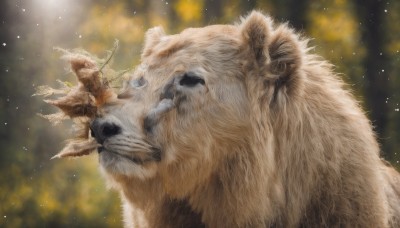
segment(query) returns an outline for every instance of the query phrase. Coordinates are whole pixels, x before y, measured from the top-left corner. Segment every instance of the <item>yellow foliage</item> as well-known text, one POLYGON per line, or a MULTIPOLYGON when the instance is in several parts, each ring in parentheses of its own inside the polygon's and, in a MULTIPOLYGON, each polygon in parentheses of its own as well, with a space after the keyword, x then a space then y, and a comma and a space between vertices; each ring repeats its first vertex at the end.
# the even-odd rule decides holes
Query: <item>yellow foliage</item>
POLYGON ((314 41, 320 54, 336 65, 340 72, 351 77, 356 77, 360 78, 362 75, 360 68, 350 68, 344 65, 344 59, 346 59, 347 63, 356 66, 360 66, 360 62, 365 54, 365 50, 360 44, 360 39, 359 26, 356 20, 356 16, 349 6, 348 0, 333 0, 334 4, 325 2, 312 5, 315 9, 310 11, 308 15, 309 28, 308 32, 310 36, 319 38, 314 41))
POLYGON ((110 41, 117 39, 123 42, 133 44, 142 42, 145 28, 144 27, 145 22, 142 17, 136 16, 131 17, 127 16, 124 8, 124 4, 117 3, 112 5, 109 7, 105 8, 99 5, 94 5, 89 13, 89 17, 81 27, 80 29, 84 37, 95 37, 97 38, 90 41, 88 49, 93 52, 100 53, 110 44, 110 41))
POLYGON ((177 14, 182 20, 184 22, 193 22, 201 20, 202 18, 203 1, 189 0, 178 0, 175 5, 175 9, 177 14))

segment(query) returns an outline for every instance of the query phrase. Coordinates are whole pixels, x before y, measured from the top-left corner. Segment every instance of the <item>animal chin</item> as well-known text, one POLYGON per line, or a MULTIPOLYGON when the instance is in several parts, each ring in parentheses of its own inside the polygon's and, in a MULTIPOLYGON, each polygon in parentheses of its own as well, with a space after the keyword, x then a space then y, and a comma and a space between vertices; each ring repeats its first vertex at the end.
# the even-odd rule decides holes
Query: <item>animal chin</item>
POLYGON ((161 161, 160 150, 156 148, 152 148, 152 153, 148 155, 144 156, 143 155, 144 151, 143 153, 132 153, 131 155, 123 154, 111 149, 104 146, 101 146, 97 148, 97 150, 100 156, 103 156, 100 154, 106 153, 110 156, 116 157, 122 159, 127 160, 135 164, 139 165, 143 165, 146 163, 153 162, 157 162, 161 161))

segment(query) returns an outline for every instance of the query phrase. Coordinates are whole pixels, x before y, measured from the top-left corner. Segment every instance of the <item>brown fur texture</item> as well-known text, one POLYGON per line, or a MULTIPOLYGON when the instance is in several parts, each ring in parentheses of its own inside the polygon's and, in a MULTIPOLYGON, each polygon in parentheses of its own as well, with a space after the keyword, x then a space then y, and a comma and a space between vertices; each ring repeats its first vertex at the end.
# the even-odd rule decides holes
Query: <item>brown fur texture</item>
POLYGON ((160 27, 148 31, 141 64, 118 97, 109 100, 98 111, 97 124, 113 124, 121 130, 102 142, 102 151, 99 155, 101 167, 111 186, 121 192, 126 227, 400 227, 400 192, 399 173, 379 160, 379 149, 370 122, 338 76, 333 73, 329 64, 309 52, 308 43, 285 24, 274 24, 272 19, 258 12, 253 12, 236 25, 215 25, 202 28, 189 28, 176 35, 165 35, 160 27))
MULTIPOLYGON (((53 95, 60 95, 57 99, 53 100, 48 99, 43 101, 59 108, 61 112, 53 114, 41 116, 49 120, 54 124, 57 124, 63 120, 70 118, 74 120, 74 138, 69 140, 65 147, 59 153, 51 158, 74 157, 87 155, 94 151, 99 145, 94 138, 89 138, 89 124, 95 117, 98 111, 106 101, 112 100, 116 95, 109 86, 109 80, 100 76, 104 73, 100 69, 106 67, 106 62, 100 68, 96 63, 93 56, 86 54, 78 53, 79 51, 72 52, 60 49, 64 54, 62 57, 70 64, 71 70, 78 79, 78 85, 72 86, 64 82, 59 81, 63 88, 56 89, 46 86, 42 86, 38 87, 37 92, 32 96, 41 95, 47 97, 53 95)), ((113 47, 115 51, 117 46, 113 47)), ((109 58, 113 57, 110 54, 109 58)))

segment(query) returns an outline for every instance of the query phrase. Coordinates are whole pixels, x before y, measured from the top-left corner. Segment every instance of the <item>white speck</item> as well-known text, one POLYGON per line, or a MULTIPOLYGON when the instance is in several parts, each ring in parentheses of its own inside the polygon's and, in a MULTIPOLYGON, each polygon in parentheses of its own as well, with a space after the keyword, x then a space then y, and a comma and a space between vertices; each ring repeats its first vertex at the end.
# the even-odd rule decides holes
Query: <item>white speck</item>
POLYGON ((38 22, 36 25, 37 26, 39 26, 38 22))
POLYGON ((20 108, 17 106, 16 109, 17 110, 20 108))
POLYGON ((399 161, 396 162, 399 163, 399 161))
POLYGON ((4 215, 4 219, 5 218, 8 216, 4 215))
POLYGON ((8 123, 6 122, 4 124, 6 127, 8 123))
POLYGON ((24 146, 21 148, 26 151, 29 150, 24 146))
POLYGON ((385 9, 384 12, 387 13, 388 11, 389 10, 385 9))
POLYGON ((1 44, 5 47, 6 45, 6 43, 1 44))
POLYGON ((134 11, 134 15, 136 15, 136 11, 134 11))
POLYGON ((31 128, 27 128, 28 132, 30 129, 31 128))
POLYGON ((399 112, 400 110, 399 108, 393 109, 397 112, 399 112))
POLYGON ((386 70, 382 69, 382 73, 383 72, 386 70))
POLYGON ((6 101, 9 102, 10 100, 11 99, 7 98, 6 101))
POLYGON ((23 8, 22 11, 25 12, 27 10, 23 8))
POLYGON ((7 69, 4 71, 9 72, 9 70, 7 69))
POLYGON ((355 55, 357 53, 354 52, 351 54, 355 55))
POLYGON ((17 38, 18 39, 21 37, 18 35, 17 38))
POLYGON ((382 52, 381 51, 380 56, 382 56, 382 52))
POLYGON ((166 2, 166 5, 168 5, 168 2, 166 2))
POLYGON ((63 18, 60 16, 57 18, 61 20, 63 18))
POLYGON ((80 38, 82 38, 82 35, 77 36, 80 38))

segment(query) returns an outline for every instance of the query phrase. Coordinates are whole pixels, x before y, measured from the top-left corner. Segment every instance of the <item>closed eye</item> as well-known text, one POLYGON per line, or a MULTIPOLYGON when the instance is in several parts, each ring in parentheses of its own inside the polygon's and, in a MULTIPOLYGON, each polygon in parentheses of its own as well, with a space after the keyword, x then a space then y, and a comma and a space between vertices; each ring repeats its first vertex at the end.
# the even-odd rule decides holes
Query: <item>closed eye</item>
POLYGON ((197 76, 192 73, 185 73, 181 79, 180 79, 179 83, 181 86, 192 87, 196 86, 198 84, 205 85, 205 80, 197 76))

